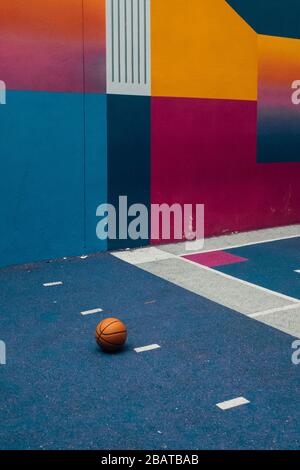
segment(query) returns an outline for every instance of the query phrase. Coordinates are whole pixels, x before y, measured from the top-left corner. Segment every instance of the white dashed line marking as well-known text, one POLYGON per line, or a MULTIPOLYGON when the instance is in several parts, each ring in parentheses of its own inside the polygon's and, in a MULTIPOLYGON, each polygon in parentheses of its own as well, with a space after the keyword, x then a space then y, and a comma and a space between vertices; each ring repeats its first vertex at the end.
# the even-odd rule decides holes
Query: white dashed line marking
POLYGON ((63 282, 61 281, 56 281, 58 282, 54 282, 44 283, 43 286, 46 287, 51 287, 56 286, 63 285, 63 282))
POLYGON ((250 403, 250 401, 249 401, 243 397, 239 397, 234 399, 219 403, 216 406, 222 410, 226 410, 243 405, 250 403))
POLYGON ((133 350, 138 353, 149 351, 156 349, 158 349, 161 347, 157 344, 153 344, 151 345, 146 346, 142 347, 136 348, 133 350))
POLYGON ((101 308, 97 308, 95 309, 84 311, 81 312, 82 315, 87 315, 99 313, 103 311, 101 308))

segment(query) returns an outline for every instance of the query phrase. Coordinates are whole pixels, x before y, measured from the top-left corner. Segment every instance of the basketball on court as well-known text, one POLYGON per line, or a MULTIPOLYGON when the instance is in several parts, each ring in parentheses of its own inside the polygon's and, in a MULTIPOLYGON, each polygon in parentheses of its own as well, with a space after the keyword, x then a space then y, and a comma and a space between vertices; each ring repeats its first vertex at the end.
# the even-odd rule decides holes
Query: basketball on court
POLYGON ((103 320, 97 325, 95 333, 96 340, 98 344, 104 351, 111 352, 118 351, 122 349, 126 341, 127 337, 127 331, 126 327, 123 322, 116 318, 108 318, 103 320))

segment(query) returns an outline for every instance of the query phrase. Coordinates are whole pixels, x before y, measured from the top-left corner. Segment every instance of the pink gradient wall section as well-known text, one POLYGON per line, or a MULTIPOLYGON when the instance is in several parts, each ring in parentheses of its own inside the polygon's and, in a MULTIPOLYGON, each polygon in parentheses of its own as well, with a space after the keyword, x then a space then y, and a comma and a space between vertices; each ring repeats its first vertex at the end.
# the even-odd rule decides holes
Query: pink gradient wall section
POLYGON ((106 93, 106 15, 105 0, 84 0, 83 16, 84 46, 84 58, 85 80, 85 91, 91 93, 106 93))
POLYGON ((105 0, 1 0, 0 7, 0 56, 1 80, 5 80, 8 90, 35 91, 72 92, 105 92, 105 0))

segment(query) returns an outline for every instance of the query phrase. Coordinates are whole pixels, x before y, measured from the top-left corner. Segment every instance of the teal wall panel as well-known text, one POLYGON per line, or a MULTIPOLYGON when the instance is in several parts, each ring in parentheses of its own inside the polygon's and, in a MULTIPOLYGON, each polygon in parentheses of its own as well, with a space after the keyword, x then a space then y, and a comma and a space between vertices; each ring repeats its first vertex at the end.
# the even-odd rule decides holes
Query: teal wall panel
POLYGON ((84 176, 83 143, 84 127, 82 94, 37 92, 8 91, 7 104, 0 107, 0 266, 78 254, 83 247, 84 239, 84 176))
POLYGON ((96 235, 96 227, 99 219, 96 215, 96 210, 99 205, 107 202, 107 136, 106 113, 106 105, 107 99, 106 95, 100 94, 86 94, 85 99, 85 212, 85 250, 91 252, 103 251, 107 249, 107 242, 98 239, 96 235))

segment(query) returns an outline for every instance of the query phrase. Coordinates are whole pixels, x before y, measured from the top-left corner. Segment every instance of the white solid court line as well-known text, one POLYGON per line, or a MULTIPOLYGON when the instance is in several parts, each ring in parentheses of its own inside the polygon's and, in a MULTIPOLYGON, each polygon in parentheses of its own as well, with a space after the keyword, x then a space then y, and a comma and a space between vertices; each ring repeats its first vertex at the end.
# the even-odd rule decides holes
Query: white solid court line
POLYGON ((201 269, 209 271, 228 279, 233 280, 241 284, 252 287, 285 300, 295 303, 299 304, 300 300, 300 299, 294 298, 269 289, 263 287, 249 282, 214 269, 187 259, 180 256, 178 256, 178 259, 182 260, 184 262, 189 263, 201 269))
POLYGON ((279 307, 263 311, 258 312, 251 314, 248 315, 249 317, 254 318, 262 316, 279 312, 284 311, 294 310, 295 309, 300 308, 300 302, 299 302, 292 305, 288 305, 283 307, 279 307))
POLYGON ((87 315, 99 313, 104 311, 102 310, 104 309, 98 308, 94 309, 85 311, 81 311, 81 315, 87 315))
POLYGON ((195 252, 187 252, 177 255, 180 256, 187 256, 197 254, 207 253, 232 249, 244 247, 253 245, 269 243, 277 241, 285 240, 289 239, 298 238, 300 237, 300 235, 292 235, 288 236, 278 238, 270 239, 269 239, 258 241, 254 241, 230 246, 230 245, 225 246, 217 248, 213 248, 205 250, 199 250, 195 252))
POLYGON ((300 270, 296 270, 293 272, 300 273, 300 270))
POLYGON ((248 404, 251 402, 243 397, 237 397, 237 398, 226 401, 216 404, 216 406, 222 410, 226 410, 243 405, 248 404))
POLYGON ((45 287, 49 287, 63 285, 63 282, 61 281, 55 281, 57 282, 53 282, 45 283, 42 285, 45 287))
POLYGON ((143 346, 145 347, 134 348, 134 351, 138 353, 144 352, 156 349, 158 349, 161 347, 157 344, 151 344, 153 345, 143 346))

